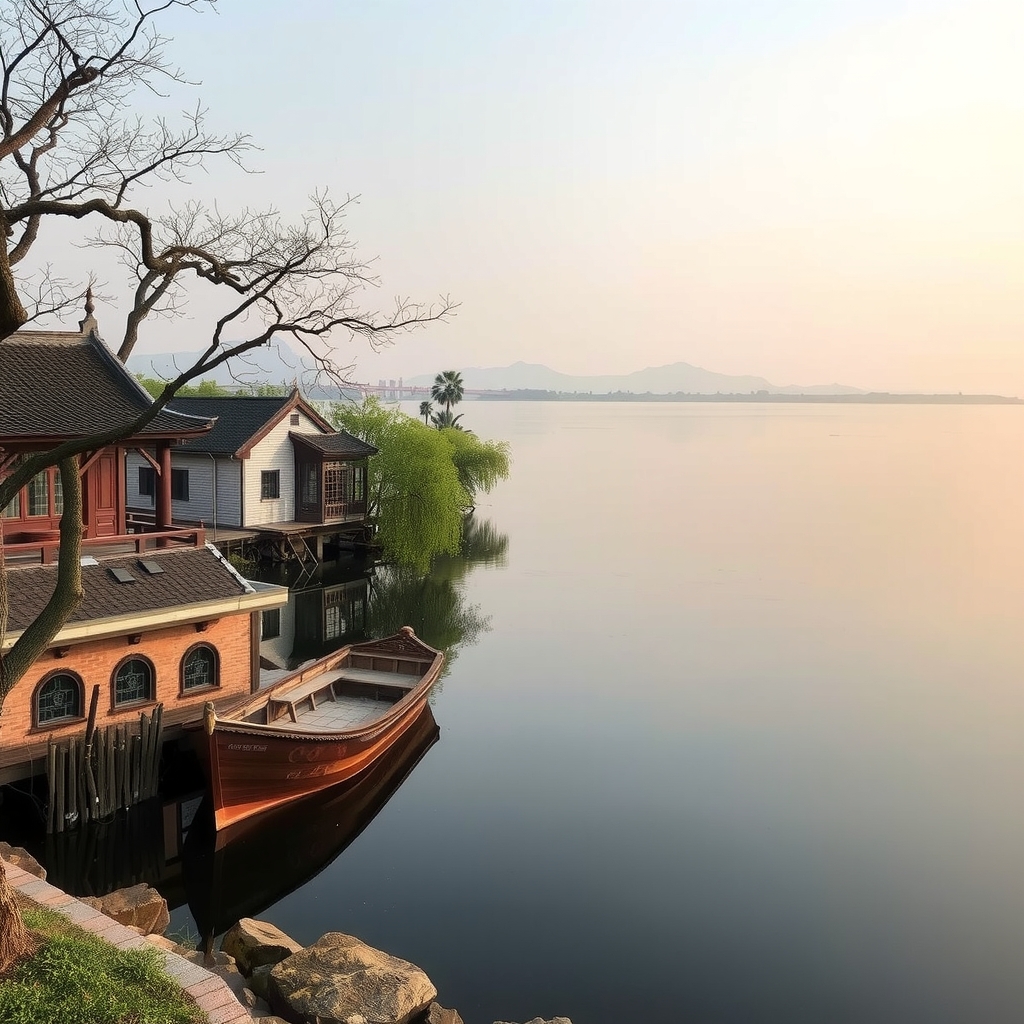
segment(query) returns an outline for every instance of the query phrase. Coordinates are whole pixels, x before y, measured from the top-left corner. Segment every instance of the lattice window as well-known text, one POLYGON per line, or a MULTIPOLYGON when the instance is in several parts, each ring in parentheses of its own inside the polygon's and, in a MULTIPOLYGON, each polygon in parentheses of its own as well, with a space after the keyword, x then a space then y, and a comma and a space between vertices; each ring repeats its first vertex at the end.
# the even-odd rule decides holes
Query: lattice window
POLYGON ((36 721, 38 725, 69 719, 77 719, 82 717, 82 684, 80 678, 71 673, 55 673, 41 685, 37 694, 36 721))
POLYGON ((114 705, 153 700, 154 672, 152 664, 147 659, 136 657, 123 662, 116 672, 114 679, 114 705))
POLYGON ((200 645, 187 652, 183 660, 182 675, 182 687, 184 691, 219 685, 218 661, 216 651, 208 645, 200 645))
POLYGON ((32 478, 27 487, 28 505, 28 516, 49 516, 49 475, 45 470, 32 478))

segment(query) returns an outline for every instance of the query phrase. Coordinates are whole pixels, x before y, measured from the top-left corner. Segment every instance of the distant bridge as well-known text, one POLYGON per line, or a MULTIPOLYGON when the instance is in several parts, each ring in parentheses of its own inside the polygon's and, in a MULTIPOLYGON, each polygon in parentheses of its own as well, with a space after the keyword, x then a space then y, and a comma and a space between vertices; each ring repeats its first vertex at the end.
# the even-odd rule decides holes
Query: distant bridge
MULTIPOLYGON (((363 397, 370 395, 378 396, 390 400, 404 400, 431 399, 431 385, 410 385, 395 381, 384 384, 372 385, 355 382, 345 385, 345 387, 361 392, 363 397)), ((477 396, 496 395, 506 393, 507 389, 473 389, 465 388, 462 393, 466 396, 477 396)))

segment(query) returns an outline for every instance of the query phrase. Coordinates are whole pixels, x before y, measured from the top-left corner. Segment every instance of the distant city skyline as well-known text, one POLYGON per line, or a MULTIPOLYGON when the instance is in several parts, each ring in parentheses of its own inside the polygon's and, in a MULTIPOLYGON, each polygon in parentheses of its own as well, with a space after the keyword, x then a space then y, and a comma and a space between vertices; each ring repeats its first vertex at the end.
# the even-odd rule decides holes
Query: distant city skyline
MULTIPOLYGON (((387 308, 396 294, 428 301, 444 293, 462 305, 453 321, 409 334, 376 355, 359 342, 342 352, 362 380, 407 377, 445 367, 541 362, 570 374, 619 374, 682 360, 720 373, 757 375, 782 384, 842 383, 875 390, 1024 393, 1024 61, 1024 4, 898 0, 814 4, 752 0, 716 3, 462 2, 358 4, 295 0, 286 17, 268 0, 222 0, 215 15, 170 11, 161 21, 171 57, 200 88, 140 98, 140 112, 172 114, 200 99, 217 129, 250 131, 261 150, 250 159, 254 176, 212 159, 190 186, 168 188, 166 197, 215 199, 224 209, 270 204, 293 218, 315 188, 362 197, 349 216, 350 232, 381 278, 365 304, 387 308)), ((141 351, 199 348, 203 306, 195 305, 196 319, 146 323, 141 351)), ((97 267, 110 301, 96 305, 102 329, 116 334, 118 297, 129 293, 115 267, 97 267)), ((43 263, 73 236, 51 233, 37 248, 43 263)), ((99 257, 86 249, 74 257, 84 275, 99 257)), ((154 210, 166 196, 153 189, 154 210)))

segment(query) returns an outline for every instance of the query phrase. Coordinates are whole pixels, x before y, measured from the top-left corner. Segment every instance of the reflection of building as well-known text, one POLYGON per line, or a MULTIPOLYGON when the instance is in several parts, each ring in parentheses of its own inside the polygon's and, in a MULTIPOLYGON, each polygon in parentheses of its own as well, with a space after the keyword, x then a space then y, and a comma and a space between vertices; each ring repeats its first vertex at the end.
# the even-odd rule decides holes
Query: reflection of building
POLYGON ((264 613, 260 649, 261 663, 266 667, 294 669, 305 662, 323 657, 347 643, 366 639, 367 606, 369 597, 369 577, 362 573, 324 584, 322 580, 308 586, 290 591, 287 606, 264 613))

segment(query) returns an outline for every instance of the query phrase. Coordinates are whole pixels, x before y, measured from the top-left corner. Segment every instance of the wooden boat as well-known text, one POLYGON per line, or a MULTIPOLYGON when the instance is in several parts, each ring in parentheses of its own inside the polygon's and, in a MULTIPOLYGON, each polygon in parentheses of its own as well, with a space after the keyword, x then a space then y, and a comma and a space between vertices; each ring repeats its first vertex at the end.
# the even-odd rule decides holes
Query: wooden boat
POLYGON ((210 702, 205 706, 203 722, 193 725, 207 773, 217 830, 287 802, 357 777, 387 751, 415 722, 443 665, 444 655, 420 641, 409 626, 385 639, 350 645, 263 690, 221 717, 210 702))

